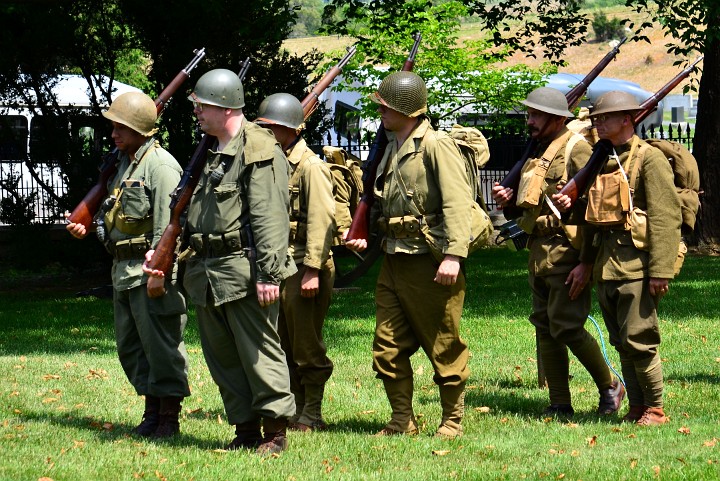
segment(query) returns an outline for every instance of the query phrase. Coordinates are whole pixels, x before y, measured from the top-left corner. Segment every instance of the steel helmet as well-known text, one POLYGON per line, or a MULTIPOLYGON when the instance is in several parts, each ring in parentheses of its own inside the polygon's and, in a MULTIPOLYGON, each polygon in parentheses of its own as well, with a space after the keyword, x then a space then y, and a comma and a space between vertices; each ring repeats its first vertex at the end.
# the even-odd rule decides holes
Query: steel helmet
POLYGON ((257 118, 255 122, 259 124, 267 124, 280 125, 294 129, 302 129, 305 127, 304 120, 304 114, 301 102, 295 96, 285 93, 276 93, 265 98, 260 105, 257 118))
POLYGON ((372 101, 390 108, 399 112, 409 117, 417 117, 427 111, 427 89, 425 83, 421 77, 413 72, 399 71, 388 75, 381 83, 377 91, 368 96, 372 101))
POLYGON ((203 104, 212 105, 232 109, 239 109, 245 106, 243 87, 241 82, 236 73, 227 69, 215 69, 207 72, 198 79, 193 93, 187 98, 192 101, 197 101, 203 104))
POLYGON ((556 89, 548 87, 541 87, 534 90, 528 95, 526 100, 521 103, 528 107, 547 113, 558 116, 567 117, 575 117, 568 109, 568 103, 564 94, 556 89))
POLYGON ((621 91, 610 91, 600 96, 591 108, 590 116, 592 117, 603 113, 620 112, 625 112, 630 113, 641 110, 641 107, 635 97, 629 93, 621 91))
POLYGON ((157 118, 157 108, 154 101, 147 95, 141 92, 127 92, 119 96, 113 101, 108 110, 102 113, 104 117, 110 120, 124 125, 146 137, 150 137, 156 132, 155 125, 157 118))

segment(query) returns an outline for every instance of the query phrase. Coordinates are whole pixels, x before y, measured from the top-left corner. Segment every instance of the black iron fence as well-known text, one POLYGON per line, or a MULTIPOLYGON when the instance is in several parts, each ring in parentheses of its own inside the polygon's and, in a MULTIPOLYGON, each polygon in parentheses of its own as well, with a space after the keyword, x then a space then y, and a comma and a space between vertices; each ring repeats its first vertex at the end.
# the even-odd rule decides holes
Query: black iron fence
MULTIPOLYGON (((10 209, 23 210, 31 217, 33 223, 61 223, 63 220, 58 210, 55 198, 64 196, 67 191, 65 176, 55 167, 43 164, 35 166, 31 171, 23 161, 0 160, 0 207, 8 214, 10 209), (49 194, 42 184, 53 190, 53 194, 49 194)), ((488 141, 491 154, 490 160, 480 175, 482 191, 489 210, 496 207, 491 195, 490 191, 495 182, 499 182, 518 159, 522 156, 527 140, 520 136, 499 136, 495 137, 488 135, 488 141)), ((643 138, 663 138, 680 142, 692 151, 693 132, 690 124, 671 124, 647 131, 643 128, 640 134, 643 138)), ((366 158, 370 145, 357 138, 349 141, 326 138, 323 144, 342 147, 361 158, 366 158)), ((310 146, 319 153, 322 149, 322 145, 310 146)), ((4 219, 7 215, 0 215, 4 219)))

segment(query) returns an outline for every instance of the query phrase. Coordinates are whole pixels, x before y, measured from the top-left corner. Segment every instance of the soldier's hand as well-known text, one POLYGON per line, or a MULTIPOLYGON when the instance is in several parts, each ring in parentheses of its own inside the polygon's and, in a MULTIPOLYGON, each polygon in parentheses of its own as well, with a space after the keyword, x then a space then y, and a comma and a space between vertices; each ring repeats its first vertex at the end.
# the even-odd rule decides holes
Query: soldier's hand
POLYGON ((150 269, 148 265, 152 258, 155 251, 152 249, 145 252, 145 261, 142 267, 143 272, 148 275, 147 290, 148 296, 151 298, 157 298, 162 296, 166 293, 164 274, 161 270, 150 269))
POLYGON ((552 194, 552 200, 555 205, 560 212, 565 212, 569 211, 572 206, 572 199, 568 196, 564 194, 558 194, 552 194))
POLYGON ((303 275, 301 282, 301 296, 307 298, 311 298, 316 296, 319 292, 319 269, 310 268, 306 267, 306 269, 303 275))
POLYGON ((460 270, 460 259, 458 256, 450 255, 445 255, 445 256, 438 269, 434 281, 435 282, 442 285, 449 286, 455 284, 460 270))
POLYGON ((591 276, 593 264, 591 263, 580 263, 571 271, 566 279, 565 284, 570 285, 569 294, 570 299, 574 300, 578 298, 589 282, 591 276))
MULTIPOLYGON (((81 239, 87 236, 87 231, 86 227, 82 224, 69 222, 66 226, 66 228, 71 235, 76 238, 81 239)), ((66 219, 70 218, 71 213, 66 211, 64 214, 66 219)))
POLYGON ((274 284, 257 282, 256 287, 258 301, 261 307, 266 307, 272 304, 278 300, 279 296, 279 286, 274 284))
POLYGON ((493 198, 500 207, 504 207, 510 202, 512 198, 514 193, 513 189, 504 187, 497 182, 496 182, 492 188, 491 194, 493 198))
POLYGON ((658 302, 669 290, 669 279, 655 278, 650 277, 649 282, 649 291, 651 295, 658 298, 658 302))
POLYGON ((367 247, 367 239, 354 239, 345 241, 345 246, 349 249, 355 252, 360 252, 364 251, 367 247))

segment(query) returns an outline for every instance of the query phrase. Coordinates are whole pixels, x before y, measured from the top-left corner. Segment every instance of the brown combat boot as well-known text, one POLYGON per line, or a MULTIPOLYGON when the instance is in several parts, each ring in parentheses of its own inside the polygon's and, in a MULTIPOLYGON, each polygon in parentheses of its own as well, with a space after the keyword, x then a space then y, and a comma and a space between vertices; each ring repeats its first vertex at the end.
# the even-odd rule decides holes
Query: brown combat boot
POLYGON ((155 438, 165 438, 174 436, 175 434, 179 433, 179 417, 181 410, 181 403, 184 397, 171 396, 160 398, 161 402, 159 413, 159 424, 152 436, 155 438))
POLYGON ((149 437, 154 433, 158 426, 159 422, 160 398, 154 396, 146 395, 145 398, 145 408, 142 420, 140 424, 134 428, 133 432, 138 435, 145 437, 149 437))
POLYGON ((621 382, 617 379, 614 379, 610 387, 599 391, 600 397, 597 413, 601 415, 609 415, 613 414, 619 410, 626 393, 625 388, 621 382))
POLYGON ((291 418, 288 425, 288 429, 301 432, 324 431, 328 429, 328 424, 322 419, 322 403, 324 395, 324 384, 308 384, 304 386, 304 400, 302 413, 295 419, 291 418))
POLYGON ((235 425, 235 429, 236 437, 224 448, 227 450, 250 449, 256 449, 262 443, 261 426, 259 418, 258 420, 242 423, 235 425))
POLYGON ((442 420, 440 425, 436 431, 435 436, 448 439, 453 439, 462 436, 463 432, 461 422, 464 415, 464 407, 465 385, 464 384, 457 386, 439 386, 440 397, 442 409, 442 420))
POLYGON ((255 452, 262 456, 269 456, 275 454, 279 454, 288 448, 288 441, 286 435, 287 426, 288 422, 287 418, 280 418, 276 419, 263 417, 263 426, 264 436, 261 443, 255 452))
POLYGON ((644 411, 641 417, 636 422, 637 425, 646 426, 656 425, 660 425, 664 424, 669 421, 661 407, 650 407, 644 406, 644 411))
POLYGON ((630 422, 634 423, 638 421, 642 416, 646 408, 642 405, 630 405, 628 411, 622 419, 623 422, 630 422))
POLYGON ((390 379, 383 379, 385 389, 392 411, 391 419, 385 427, 375 435, 381 436, 403 434, 414 435, 419 433, 418 425, 414 415, 412 404, 413 388, 413 377, 409 377, 398 380, 390 379))

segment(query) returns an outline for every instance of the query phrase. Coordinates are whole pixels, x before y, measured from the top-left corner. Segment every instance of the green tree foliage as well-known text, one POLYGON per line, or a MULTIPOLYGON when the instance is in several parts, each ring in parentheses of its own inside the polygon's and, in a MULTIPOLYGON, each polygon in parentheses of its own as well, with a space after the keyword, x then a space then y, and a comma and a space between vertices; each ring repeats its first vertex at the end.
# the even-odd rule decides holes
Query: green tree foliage
POLYGON ((542 75, 552 70, 549 66, 539 70, 533 70, 523 66, 508 68, 497 67, 513 50, 503 47, 497 48, 488 40, 458 42, 460 19, 467 16, 469 10, 461 3, 456 1, 444 2, 437 5, 425 0, 413 0, 405 2, 332 2, 325 10, 325 20, 341 16, 341 21, 325 23, 324 32, 356 37, 358 53, 344 75, 344 88, 362 93, 363 117, 378 117, 374 104, 365 100, 367 94, 375 90, 383 77, 403 66, 413 43, 412 33, 418 32, 423 36, 414 69, 428 83, 430 116, 436 125, 446 120, 451 120, 470 105, 472 110, 490 114, 492 124, 487 127, 502 130, 511 127, 502 123, 505 112, 512 111, 539 82, 542 75))
POLYGON ((316 34, 321 25, 322 16, 324 4, 323 0, 293 0, 294 8, 297 14, 297 19, 290 36, 295 37, 311 36, 316 34))
POLYGON ((624 35, 624 28, 622 22, 619 18, 608 19, 607 14, 600 12, 593 15, 592 26, 596 39, 599 42, 616 39, 621 39, 624 35))

